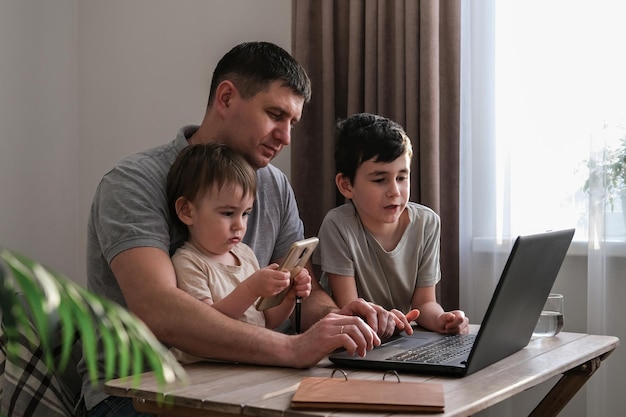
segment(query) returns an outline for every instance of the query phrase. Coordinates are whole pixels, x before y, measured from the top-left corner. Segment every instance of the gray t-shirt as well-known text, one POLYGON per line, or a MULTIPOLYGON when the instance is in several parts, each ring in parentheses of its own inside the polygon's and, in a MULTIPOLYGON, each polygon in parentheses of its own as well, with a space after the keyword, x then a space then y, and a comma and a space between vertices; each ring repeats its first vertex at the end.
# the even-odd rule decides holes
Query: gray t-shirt
MULTIPOLYGON (((188 139, 199 127, 191 124, 180 129, 175 139, 167 144, 131 155, 123 159, 104 175, 96 191, 89 216, 87 250, 87 283, 90 290, 126 307, 126 302, 110 267, 111 260, 122 251, 137 247, 151 247, 160 248, 171 256, 185 240, 187 234, 174 223, 170 221, 165 188, 167 174, 178 153, 188 145, 188 139)), ((294 193, 285 175, 273 165, 257 170, 258 189, 253 209, 248 220, 248 229, 243 241, 254 250, 261 267, 266 266, 273 260, 284 257, 292 243, 303 238, 304 230, 298 211, 294 193)), ((79 370, 83 375, 83 392, 88 410, 107 396, 100 387, 92 387, 83 363, 79 365, 79 370)))
POLYGON ((319 252, 316 259, 321 265, 323 273, 322 280, 327 281, 326 273, 355 277, 358 295, 387 309, 395 308, 407 313, 411 307, 411 299, 415 289, 419 287, 434 286, 441 278, 439 259, 440 249, 440 220, 438 215, 429 208, 410 201, 407 206, 410 222, 400 241, 392 251, 386 251, 363 225, 352 203, 345 204, 328 212, 324 219, 319 232, 319 252))

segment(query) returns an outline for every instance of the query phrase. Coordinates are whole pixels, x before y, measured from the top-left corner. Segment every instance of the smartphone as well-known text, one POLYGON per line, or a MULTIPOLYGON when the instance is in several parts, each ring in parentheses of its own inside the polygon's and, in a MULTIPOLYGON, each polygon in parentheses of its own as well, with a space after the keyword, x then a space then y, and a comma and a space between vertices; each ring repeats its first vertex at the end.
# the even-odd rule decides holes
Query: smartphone
MULTIPOLYGON (((291 273, 292 285, 293 283, 293 278, 303 269, 316 247, 319 241, 318 237, 312 237, 307 239, 301 240, 293 243, 290 249, 279 268, 282 271, 288 271, 291 273)), ((291 285, 279 293, 271 297, 262 298, 257 302, 256 307, 257 310, 262 311, 278 305, 283 301, 291 286, 291 285)))

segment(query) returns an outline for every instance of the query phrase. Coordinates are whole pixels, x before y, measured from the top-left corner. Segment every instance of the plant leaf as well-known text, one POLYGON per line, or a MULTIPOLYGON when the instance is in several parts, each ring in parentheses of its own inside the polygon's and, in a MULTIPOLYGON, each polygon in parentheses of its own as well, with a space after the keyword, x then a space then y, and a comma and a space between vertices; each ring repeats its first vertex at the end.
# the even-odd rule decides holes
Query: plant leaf
POLYGON ((67 365, 76 338, 80 339, 90 379, 94 383, 98 382, 98 352, 101 347, 105 360, 105 378, 113 377, 116 369, 119 377, 133 376, 133 381, 139 382, 145 364, 154 371, 158 384, 177 382, 187 383, 188 378, 184 370, 167 349, 159 342, 142 321, 125 309, 109 300, 98 296, 84 289, 63 276, 20 254, 0 247, 0 306, 8 356, 16 354, 18 337, 25 337, 35 345, 39 339, 46 363, 50 370, 59 369, 67 365), (54 363, 52 351, 53 337, 60 326, 61 330, 60 342, 62 346, 61 357, 58 364, 54 363))

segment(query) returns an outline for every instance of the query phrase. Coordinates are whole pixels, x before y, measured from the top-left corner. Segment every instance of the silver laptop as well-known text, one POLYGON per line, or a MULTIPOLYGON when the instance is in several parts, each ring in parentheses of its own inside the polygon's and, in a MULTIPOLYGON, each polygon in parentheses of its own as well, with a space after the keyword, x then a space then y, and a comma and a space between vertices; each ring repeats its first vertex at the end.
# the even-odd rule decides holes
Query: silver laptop
POLYGON ((474 335, 444 335, 433 332, 416 331, 411 336, 404 334, 368 352, 365 357, 353 356, 344 351, 333 353, 328 358, 340 367, 388 370, 456 376, 464 376, 481 369, 518 351, 528 344, 545 302, 560 269, 574 234, 573 229, 517 237, 478 333, 474 335))

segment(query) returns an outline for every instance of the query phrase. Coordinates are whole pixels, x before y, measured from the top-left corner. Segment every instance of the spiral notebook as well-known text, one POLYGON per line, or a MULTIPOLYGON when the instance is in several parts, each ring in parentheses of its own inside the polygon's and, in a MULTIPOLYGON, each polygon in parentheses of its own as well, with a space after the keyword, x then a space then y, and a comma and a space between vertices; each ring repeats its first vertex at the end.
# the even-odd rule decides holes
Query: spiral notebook
POLYGON ((518 237, 513 246, 478 333, 474 335, 444 335, 432 332, 416 331, 410 336, 405 334, 378 347, 367 353, 365 357, 353 356, 344 351, 329 355, 329 359, 338 366, 385 370, 391 370, 457 376, 464 376, 481 369, 518 351, 527 345, 531 338, 545 302, 553 286, 574 234, 574 228, 518 237), (429 347, 437 353, 446 351, 451 357, 441 360, 421 353, 429 347), (436 344, 457 345, 445 348, 436 344))
POLYGON ((319 410, 321 409, 336 410, 398 412, 415 412, 442 413, 445 407, 443 385, 439 383, 401 382, 399 375, 397 380, 364 380, 354 379, 309 377, 302 380, 292 399, 291 408, 298 409, 319 410))

